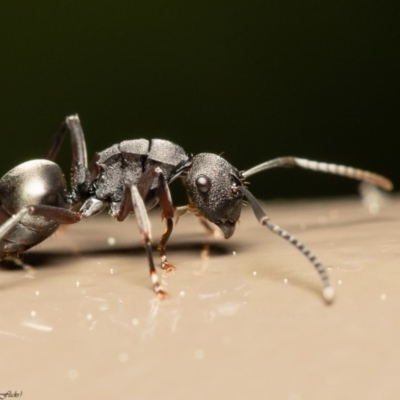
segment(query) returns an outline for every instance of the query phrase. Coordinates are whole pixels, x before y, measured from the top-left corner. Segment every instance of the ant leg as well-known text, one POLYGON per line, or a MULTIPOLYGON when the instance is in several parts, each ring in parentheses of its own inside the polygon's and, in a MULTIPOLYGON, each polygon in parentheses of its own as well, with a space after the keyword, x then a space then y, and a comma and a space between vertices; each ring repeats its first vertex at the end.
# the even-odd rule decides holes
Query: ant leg
MULTIPOLYGON (((162 212, 162 219, 166 218, 166 228, 162 234, 157 248, 160 252, 161 264, 162 269, 168 271, 173 271, 176 267, 168 262, 166 254, 166 246, 173 229, 174 210, 171 196, 167 182, 160 167, 153 167, 145 172, 138 181, 137 186, 138 191, 142 199, 146 198, 154 181, 155 178, 158 177, 158 183, 157 188, 159 201, 162 212)), ((117 218, 120 221, 126 218, 129 212, 133 211, 133 209, 130 196, 124 196, 117 218)))
MULTIPOLYGON (((4 239, 16 226, 29 211, 27 207, 25 207, 16 214, 10 217, 6 222, 1 225, 0 230, 0 241, 4 239)), ((26 264, 15 255, 5 255, 0 261, 9 261, 22 269, 26 272, 26 277, 30 278, 34 278, 34 271, 32 267, 26 264)))
POLYGON ((364 170, 357 169, 352 167, 323 162, 313 161, 305 159, 293 157, 280 157, 260 164, 246 171, 242 172, 243 177, 246 178, 261 171, 278 167, 299 167, 320 172, 329 173, 346 177, 362 181, 367 181, 388 191, 392 190, 393 186, 392 182, 386 178, 380 175, 364 170))
POLYGON ((271 222, 259 203, 255 198, 247 189, 242 186, 238 187, 238 188, 246 197, 253 209, 255 215, 260 224, 266 226, 273 232, 289 242, 297 248, 315 267, 322 281, 324 287, 323 290, 323 296, 326 303, 332 303, 334 296, 334 289, 330 282, 328 274, 325 268, 318 258, 302 243, 292 235, 275 224, 271 222))
POLYGON ((66 135, 67 131, 67 126, 65 121, 61 125, 60 129, 55 133, 49 146, 44 155, 45 160, 46 159, 54 162, 57 157, 58 154, 66 135))
POLYGON ((174 210, 171 196, 168 185, 163 174, 160 172, 158 179, 158 191, 160 202, 160 206, 162 210, 162 218, 166 220, 166 228, 163 233, 156 249, 160 251, 161 263, 162 270, 171 271, 177 268, 168 262, 166 252, 166 246, 172 232, 174 224, 173 222, 174 214, 174 210))
POLYGON ((88 167, 86 144, 82 127, 78 115, 74 115, 66 118, 65 122, 63 122, 60 129, 54 136, 50 145, 45 154, 45 158, 51 161, 55 161, 66 135, 68 129, 71 135, 72 155, 74 161, 80 164, 86 168, 88 167))
POLYGON ((132 180, 128 179, 125 192, 122 197, 117 214, 115 216, 118 221, 122 222, 130 213, 135 211, 133 204, 132 197, 129 192, 132 185, 136 186, 140 196, 142 199, 146 198, 149 192, 154 180, 158 175, 156 171, 158 168, 161 172, 160 168, 155 167, 144 172, 137 183, 138 184, 134 184, 132 180))
POLYGON ((201 224, 206 230, 206 231, 214 237, 219 239, 223 239, 224 237, 220 229, 214 225, 209 222, 208 220, 203 217, 199 217, 199 220, 201 224))
POLYGON ((88 169, 88 165, 86 144, 82 127, 78 115, 74 115, 66 118, 65 122, 61 126, 60 130, 55 134, 49 147, 45 154, 45 158, 52 161, 56 159, 68 130, 71 135, 72 156, 71 169, 71 184, 73 191, 72 195, 74 205, 84 199, 91 182, 90 173, 88 169))
POLYGON ((21 209, 17 214, 13 215, 5 222, 1 225, 0 230, 0 241, 10 233, 22 219, 25 215, 29 213, 29 210, 26 206, 25 208, 21 209))
POLYGON ((173 221, 171 218, 167 218, 166 221, 166 228, 162 234, 160 240, 158 244, 157 249, 160 253, 161 263, 161 268, 164 270, 169 272, 175 270, 176 268, 174 265, 168 262, 166 254, 166 245, 171 235, 173 228, 173 221))
POLYGON ((1 262, 6 261, 10 262, 15 266, 16 266, 25 271, 25 273, 26 273, 24 277, 31 279, 35 279, 35 269, 31 266, 23 262, 18 256, 12 255, 7 255, 1 259, 1 262))
POLYGON ((1 225, 0 230, 0 240, 7 236, 18 224, 23 218, 27 214, 31 215, 42 216, 54 221, 60 224, 71 224, 79 222, 82 216, 79 212, 75 212, 65 209, 57 207, 52 206, 38 205, 33 205, 26 207, 22 208, 17 214, 13 215, 5 222, 1 225))
POLYGON ((189 205, 177 207, 176 210, 177 217, 176 220, 176 224, 177 224, 180 217, 185 214, 189 212, 195 214, 195 216, 199 218, 199 221, 202 226, 206 229, 206 231, 214 237, 219 239, 223 239, 224 237, 220 229, 213 224, 211 223, 205 218, 199 215, 197 215, 197 209, 189 204, 189 205))
POLYGON ((27 214, 32 215, 39 215, 48 219, 50 219, 60 224, 75 224, 81 220, 82 216, 79 212, 75 212, 62 208, 51 206, 35 205, 37 206, 31 206, 25 207, 19 210, 17 214, 11 216, 4 224, 0 226, 0 240, 3 240, 21 221, 27 214))
MULTIPOLYGON (((13 215, 4 223, 0 226, 0 241, 4 239, 18 224, 27 214, 32 215, 39 215, 55 221, 60 224, 70 224, 78 222, 81 218, 81 214, 64 209, 52 206, 35 205, 22 208, 17 214, 13 215)), ((29 277, 33 277, 33 269, 14 256, 7 256, 3 259, 13 261, 17 265, 22 267, 27 273, 29 277)))
POLYGON ((42 216, 54 221, 60 224, 73 224, 79 222, 82 218, 82 214, 79 212, 75 212, 70 210, 52 206, 40 205, 32 205, 27 207, 26 208, 30 215, 42 216))
MULTIPOLYGON (((158 297, 162 299, 169 295, 164 291, 162 287, 156 271, 152 254, 151 241, 152 241, 151 234, 151 226, 145 205, 136 185, 130 184, 132 185, 127 185, 124 196, 126 200, 127 196, 131 197, 131 202, 138 224, 143 239, 143 243, 147 253, 151 279, 152 281, 153 287, 158 297)), ((120 217, 130 208, 125 206, 120 217)), ((129 201, 125 200, 125 204, 129 205, 129 201)), ((123 207, 122 203, 120 207, 123 207)))

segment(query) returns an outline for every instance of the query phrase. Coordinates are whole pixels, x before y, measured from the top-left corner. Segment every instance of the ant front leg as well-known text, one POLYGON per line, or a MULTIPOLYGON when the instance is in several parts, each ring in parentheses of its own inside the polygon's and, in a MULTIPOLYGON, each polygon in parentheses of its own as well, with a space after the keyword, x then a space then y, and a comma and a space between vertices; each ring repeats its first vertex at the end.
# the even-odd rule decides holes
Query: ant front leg
POLYGON ((200 224, 206 229, 206 231, 214 237, 218 239, 223 239, 224 237, 223 233, 222 232, 218 227, 213 224, 210 223, 207 219, 203 217, 199 217, 200 224))
POLYGON ((200 223, 205 229, 207 233, 218 239, 222 239, 225 237, 224 236, 221 230, 214 224, 210 223, 206 218, 199 214, 198 210, 193 206, 193 205, 189 204, 188 205, 182 206, 176 208, 177 215, 176 222, 177 223, 180 217, 187 213, 191 213, 195 215, 200 223))
POLYGON ((160 172, 158 182, 159 183, 158 188, 160 202, 160 206, 162 210, 162 218, 166 220, 166 228, 163 233, 156 249, 160 251, 161 263, 162 270, 171 271, 177 268, 168 262, 166 254, 166 246, 169 239, 171 235, 173 228, 174 209, 168 185, 163 174, 160 172))

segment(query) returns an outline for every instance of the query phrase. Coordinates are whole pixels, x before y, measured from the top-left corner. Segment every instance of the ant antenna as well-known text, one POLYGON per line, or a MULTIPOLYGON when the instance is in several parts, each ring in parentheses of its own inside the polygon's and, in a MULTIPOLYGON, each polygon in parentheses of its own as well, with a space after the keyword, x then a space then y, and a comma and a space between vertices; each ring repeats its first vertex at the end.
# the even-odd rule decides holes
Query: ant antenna
POLYGON ((261 171, 278 167, 284 167, 288 168, 295 167, 299 167, 310 170, 344 176, 350 178, 362 181, 367 181, 383 189, 388 191, 392 190, 393 186, 392 182, 383 176, 365 170, 357 169, 352 167, 330 163, 313 161, 305 159, 293 157, 280 157, 260 164, 246 171, 242 172, 243 177, 246 178, 261 171))
POLYGON ((323 283, 323 295, 324 299, 328 304, 332 302, 334 298, 334 289, 330 282, 328 274, 325 267, 315 255, 301 242, 295 237, 272 222, 263 210, 260 204, 254 196, 243 186, 238 186, 237 189, 241 191, 247 199, 252 207, 255 215, 260 224, 265 226, 271 230, 274 233, 286 240, 298 249, 315 267, 323 283))

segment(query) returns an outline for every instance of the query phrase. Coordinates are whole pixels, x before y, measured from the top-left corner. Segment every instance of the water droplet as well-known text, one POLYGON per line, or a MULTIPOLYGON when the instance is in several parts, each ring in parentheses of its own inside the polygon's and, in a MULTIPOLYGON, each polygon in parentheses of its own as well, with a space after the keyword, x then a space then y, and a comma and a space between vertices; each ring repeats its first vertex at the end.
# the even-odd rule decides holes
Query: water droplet
POLYGON ((93 315, 89 313, 89 314, 86 315, 87 320, 89 320, 89 321, 93 319, 93 315))
POLYGON ((198 360, 202 360, 204 357, 204 351, 200 349, 198 350, 196 350, 195 354, 195 358, 198 360))
POLYGON ((184 291, 180 291, 180 294, 179 292, 180 297, 184 297, 185 296, 185 292, 184 291))
POLYGON ((113 275, 114 273, 114 271, 111 267, 110 272, 110 274, 113 275))
POLYGON ((284 280, 284 284, 287 284, 288 283, 288 279, 286 278, 284 278, 283 282, 284 280))
POLYGON ((257 274, 257 272, 255 271, 253 271, 253 275, 256 276, 257 274))
POLYGON ((133 319, 132 319, 131 323, 133 324, 131 325, 138 326, 139 324, 139 320, 135 318, 133 319))
POLYGON ((79 373, 76 369, 72 369, 68 371, 68 377, 72 380, 74 380, 78 378, 79 374, 79 373))
POLYGON ((80 283, 78 280, 76 283, 76 287, 79 288, 80 287, 80 283))
POLYGON ((31 317, 35 317, 37 315, 35 310, 32 310, 30 313, 31 317))
POLYGON ((128 354, 123 352, 124 353, 120 353, 118 358, 120 362, 124 362, 128 361, 129 357, 129 355, 128 354))
POLYGON ((338 285, 340 285, 342 284, 342 280, 338 280, 337 284, 338 282, 338 285))
POLYGON ((116 243, 116 239, 113 237, 109 237, 107 240, 108 245, 110 246, 114 246, 116 243))
POLYGON ((232 254, 234 256, 236 256, 237 253, 235 252, 237 251, 233 251, 232 254))
POLYGON ((384 294, 384 293, 380 295, 381 300, 386 300, 387 297, 386 294, 384 294))
POLYGON ((366 182, 362 182, 359 186, 359 191, 361 195, 364 206, 366 207, 371 214, 375 214, 379 213, 386 200, 384 193, 372 184, 366 182))
POLYGON ((36 289, 35 295, 38 296, 39 296, 40 292, 37 290, 36 289))

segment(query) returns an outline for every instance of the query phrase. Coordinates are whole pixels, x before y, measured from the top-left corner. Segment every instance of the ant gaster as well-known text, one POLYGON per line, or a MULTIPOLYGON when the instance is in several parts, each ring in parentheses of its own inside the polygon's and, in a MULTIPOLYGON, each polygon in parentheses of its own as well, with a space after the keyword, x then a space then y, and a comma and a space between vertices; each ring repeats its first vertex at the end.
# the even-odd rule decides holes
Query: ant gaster
POLYGON ((147 211, 159 203, 162 215, 167 224, 158 245, 162 268, 168 270, 175 269, 167 260, 166 246, 173 229, 173 219, 176 212, 178 216, 191 211, 210 229, 208 221, 219 227, 225 238, 232 237, 245 200, 250 204, 258 221, 297 248, 315 267, 323 283, 323 297, 327 303, 333 301, 334 291, 324 266, 310 250, 293 236, 272 222, 263 210, 260 204, 246 187, 246 179, 255 173, 277 167, 299 167, 343 176, 369 182, 389 191, 393 185, 385 177, 355 168, 292 157, 277 158, 240 172, 219 155, 204 153, 193 156, 188 155, 180 146, 169 141, 158 139, 140 139, 124 141, 98 153, 93 170, 89 170, 85 139, 79 118, 75 115, 68 117, 53 139, 44 159, 25 162, 5 174, 0 181, 0 258, 16 258, 18 254, 43 241, 57 230, 60 224, 72 224, 101 212, 108 207, 109 213, 119 221, 123 221, 130 214, 135 214, 147 254, 152 284, 157 295, 162 299, 166 294, 161 285, 153 262, 151 229, 147 211), (72 151, 71 188, 69 192, 60 167, 54 162, 67 131, 71 134, 72 151), (168 185, 178 177, 182 177, 189 200, 188 205, 174 209, 168 185))

